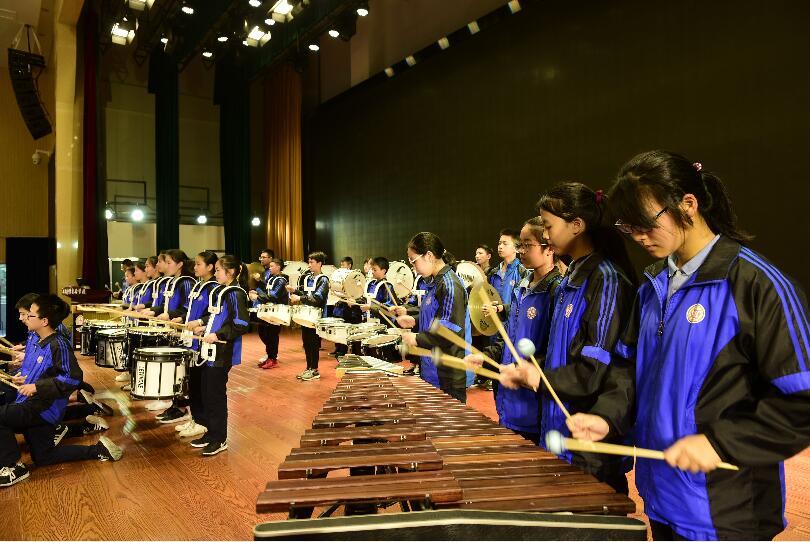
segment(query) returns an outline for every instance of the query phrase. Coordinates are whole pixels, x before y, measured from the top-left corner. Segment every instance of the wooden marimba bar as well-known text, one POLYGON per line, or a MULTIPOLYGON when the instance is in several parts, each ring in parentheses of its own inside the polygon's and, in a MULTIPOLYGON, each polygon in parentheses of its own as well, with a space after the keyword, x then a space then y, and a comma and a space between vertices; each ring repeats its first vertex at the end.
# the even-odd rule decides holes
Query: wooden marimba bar
POLYGON ((563 512, 620 515, 635 512, 635 505, 627 496, 616 494, 610 487, 447 395, 417 377, 391 378, 379 373, 345 375, 302 437, 298 448, 293 449, 278 469, 278 481, 270 481, 257 500, 257 513, 289 512, 291 517, 301 517, 300 510, 310 511, 315 506, 327 506, 329 514, 341 505, 373 504, 379 506, 400 503, 404 511, 417 508, 499 510, 534 512, 563 512), (336 476, 346 469, 372 474, 336 476))

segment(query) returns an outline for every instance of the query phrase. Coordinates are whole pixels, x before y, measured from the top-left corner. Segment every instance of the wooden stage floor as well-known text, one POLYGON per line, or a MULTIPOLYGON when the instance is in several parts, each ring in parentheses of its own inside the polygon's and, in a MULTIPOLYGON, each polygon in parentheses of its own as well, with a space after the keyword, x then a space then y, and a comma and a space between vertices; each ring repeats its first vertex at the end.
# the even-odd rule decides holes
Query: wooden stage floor
MULTIPOLYGON (((0 489, 0 540, 29 539, 173 540, 251 539, 254 524, 283 517, 278 514, 255 514, 255 500, 267 481, 275 479, 277 467, 297 441, 336 385, 335 360, 327 355, 332 343, 324 342, 320 363, 322 380, 301 383, 295 377, 305 366, 299 332, 282 332, 279 369, 259 370, 255 362, 264 351, 256 333, 246 336, 243 351, 244 363, 231 371, 229 386, 229 450, 216 456, 205 459, 174 432, 174 424, 160 425, 144 407, 145 402, 130 402, 112 378, 118 373, 96 367, 91 359, 78 356, 87 381, 97 388, 98 396, 115 407, 116 415, 108 418, 111 427, 105 434, 124 448, 124 457, 117 463, 88 461, 32 469, 30 479, 10 488, 0 489)), ((810 540, 810 450, 787 462, 789 527, 778 539, 810 540)), ((491 393, 471 388, 468 404, 495 419, 491 393)), ((64 442, 89 445, 97 440, 98 434, 64 442)), ((634 493, 641 517, 641 503, 634 493)), ((27 452, 23 459, 31 465, 27 452)))

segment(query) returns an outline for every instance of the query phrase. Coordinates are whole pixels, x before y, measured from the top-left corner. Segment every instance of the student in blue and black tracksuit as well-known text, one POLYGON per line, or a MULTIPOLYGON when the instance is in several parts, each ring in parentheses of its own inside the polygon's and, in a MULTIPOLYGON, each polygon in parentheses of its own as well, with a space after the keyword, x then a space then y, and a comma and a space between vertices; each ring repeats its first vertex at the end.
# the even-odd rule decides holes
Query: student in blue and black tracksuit
MULTIPOLYGON (((322 315, 325 308, 329 290, 329 278, 320 273, 322 266, 326 259, 326 254, 322 252, 314 252, 308 255, 309 274, 304 275, 302 285, 290 295, 290 304, 302 304, 316 307, 321 309, 322 315)), ((296 377, 304 381, 321 379, 318 369, 320 341, 315 328, 302 326, 302 340, 306 358, 306 369, 296 377)))
MULTIPOLYGON (((250 277, 256 284, 255 288, 248 291, 249 301, 253 309, 269 301, 260 301, 258 297, 266 295, 268 282, 271 278, 270 265, 270 261, 275 257, 273 249, 266 248, 261 251, 259 257, 259 262, 263 267, 263 273, 255 273, 250 277)), ((257 367, 260 367, 271 359, 270 352, 270 348, 268 344, 269 336, 266 322, 253 318, 257 325, 259 336, 265 346, 266 353, 258 359, 257 367)))
POLYGON ((143 272, 139 273, 139 265, 136 263, 136 275, 143 275, 139 279, 144 285, 141 289, 137 298, 133 299, 132 309, 141 310, 151 307, 155 293, 155 288, 158 280, 161 276, 157 269, 158 263, 158 256, 149 256, 143 264, 143 272))
POLYGON ((619 356, 612 369, 607 389, 588 415, 575 415, 570 422, 576 436, 595 440, 626 434, 635 446, 664 450, 666 461, 636 460, 635 481, 651 522, 653 539, 771 539, 784 529, 785 486, 783 461, 810 445, 810 321, 806 296, 793 282, 767 260, 744 245, 750 237, 739 231, 729 198, 719 178, 682 156, 664 151, 652 151, 638 155, 625 164, 611 192, 611 204, 620 228, 660 261, 647 268, 630 323, 616 349, 619 356), (715 470, 721 460, 737 465, 740 471, 715 470))
MULTIPOLYGON (((535 217, 526 222, 520 233, 519 253, 522 264, 534 270, 532 274, 523 279, 513 291, 509 303, 510 311, 507 323, 508 334, 513 344, 524 338, 530 339, 537 347, 538 357, 542 357, 549 335, 554 296, 562 278, 555 261, 554 251, 546 243, 541 218, 535 217)), ((514 431, 537 444, 540 440, 539 398, 537 393, 526 388, 512 389, 504 388, 496 395, 496 406, 500 424, 514 431)), ((483 349, 485 354, 506 366, 515 362, 510 349, 506 348, 500 335, 496 335, 491 345, 483 349)), ((483 365, 483 357, 474 353, 464 358, 467 362, 479 366, 483 365)))
MULTIPOLYGON (((454 258, 445 248, 439 237, 430 232, 419 232, 408 242, 407 251, 409 261, 418 274, 428 278, 426 282, 426 294, 418 311, 419 333, 403 332, 402 339, 404 344, 432 350, 437 347, 447 354, 463 358, 466 352, 449 341, 428 331, 434 318, 469 343, 471 338, 469 314, 467 308, 467 293, 460 279, 451 266, 454 262, 454 258)), ((467 376, 465 371, 443 366, 437 368, 429 358, 421 358, 421 378, 463 403, 466 402, 466 392, 467 376)), ((392 307, 391 312, 397 314, 397 322, 402 328, 413 329, 418 322, 414 316, 407 314, 409 308, 402 306, 392 307)))
POLYGON ((197 416, 197 423, 207 428, 207 432, 190 443, 192 447, 203 448, 202 455, 213 456, 227 449, 227 388, 228 374, 232 366, 241 364, 242 336, 249 331, 249 318, 247 308, 247 267, 234 255, 225 255, 217 260, 215 267, 215 277, 220 286, 212 290, 209 296, 208 313, 201 318, 205 323, 203 343, 200 347, 200 357, 205 362, 202 367, 201 382, 201 394, 203 406, 203 416, 197 416))
MULTIPOLYGON (((569 255, 573 261, 557 292, 544 365, 544 371, 551 385, 570 412, 587 412, 597 399, 610 368, 613 348, 627 320, 635 290, 635 276, 621 234, 604 220, 605 198, 601 191, 595 192, 581 183, 570 182, 558 185, 542 196, 538 204, 549 246, 559 255, 569 255)), ((628 493, 626 474, 630 467, 629 462, 620 457, 566 451, 561 457, 610 485, 619 492, 628 493)), ((541 435, 553 429, 568 435, 565 417, 548 391, 541 394, 541 435)), ((532 389, 539 389, 539 374, 531 363, 523 364, 520 370, 505 370, 501 372, 501 384, 514 388, 513 375, 530 376, 529 384, 532 389)))
MULTIPOLYGON (((394 290, 386 279, 386 275, 389 269, 389 262, 387 258, 383 257, 377 257, 372 260, 371 268, 372 280, 368 281, 366 285, 366 296, 359 301, 359 306, 366 319, 373 317, 379 317, 379 304, 388 307, 393 305, 391 294, 394 290), (372 305, 369 300, 374 299, 378 304, 372 305)), ((354 302, 349 299, 348 306, 353 306, 354 302)))
MULTIPOLYGON (((333 317, 341 318, 346 322, 352 324, 357 324, 362 322, 362 312, 357 305, 350 306, 346 301, 340 300, 335 303, 333 311, 333 317)), ((335 357, 345 355, 348 351, 348 345, 336 342, 334 351, 328 354, 335 357)), ((340 260, 340 269, 347 269, 351 270, 353 267, 353 259, 347 256, 340 260)))
POLYGON ((142 311, 144 315, 153 316, 164 306, 164 296, 166 288, 173 277, 167 274, 166 250, 162 250, 157 257, 155 267, 157 274, 152 291, 152 300, 145 300, 145 309, 142 311))
POLYGON ((517 256, 517 247, 519 243, 520 232, 512 229, 505 229, 500 232, 497 250, 499 255, 502 259, 501 263, 488 275, 489 282, 498 292, 504 304, 497 307, 501 319, 507 322, 509 315, 509 304, 512 298, 513 291, 528 273, 517 256))
POLYGON ((29 474, 28 468, 20 461, 20 451, 14 433, 22 433, 29 444, 32 458, 37 465, 46 465, 84 459, 119 460, 122 454, 121 449, 104 436, 97 444, 90 446, 54 446, 54 436, 55 426, 63 416, 70 394, 81 384, 82 372, 76 360, 71 343, 64 335, 55 332, 56 324, 68 316, 70 307, 56 295, 41 295, 36 298, 27 316, 28 330, 36 333, 38 338, 30 354, 26 355, 19 375, 14 377, 14 383, 21 386, 14 403, 0 405, 0 487, 12 485, 27 478, 29 474))
MULTIPOLYGON (((188 329, 192 330, 204 326, 212 293, 219 285, 214 279, 215 267, 218 257, 213 251, 203 251, 196 256, 194 263, 194 274, 198 280, 189 294, 185 313, 175 312, 171 321, 185 322, 188 329)), ((199 363, 200 342, 189 337, 182 343, 194 352, 189 369, 188 401, 191 418, 184 423, 175 426, 175 430, 179 432, 179 437, 196 437, 205 433, 208 429, 198 421, 205 418, 202 396, 202 375, 204 370, 199 363)))
MULTIPOLYGON (((258 305, 269 303, 285 305, 289 303, 289 294, 286 288, 288 282, 286 276, 281 273, 285 263, 280 259, 272 258, 268 263, 267 277, 264 287, 261 291, 257 288, 254 302, 258 305)), ((259 325, 259 335, 266 348, 266 360, 259 365, 263 369, 270 369, 278 366, 278 357, 279 335, 281 326, 277 324, 263 323, 259 325)))

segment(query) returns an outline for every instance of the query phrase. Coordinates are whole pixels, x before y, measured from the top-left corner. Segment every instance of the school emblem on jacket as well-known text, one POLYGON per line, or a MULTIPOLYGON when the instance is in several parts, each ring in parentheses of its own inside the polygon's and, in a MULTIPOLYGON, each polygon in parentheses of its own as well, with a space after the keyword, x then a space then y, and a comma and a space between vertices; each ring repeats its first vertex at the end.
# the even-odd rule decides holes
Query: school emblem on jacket
POLYGON ((706 313, 705 308, 700 304, 694 304, 687 309, 686 316, 687 321, 693 324, 699 323, 704 320, 706 313))
POLYGON ((568 318, 569 318, 573 311, 573 304, 568 304, 565 310, 565 317, 568 318))
POLYGON ((432 298, 428 298, 425 302, 426 305, 430 305, 432 301, 432 298))
POLYGON ((44 357, 43 356, 39 356, 37 359, 37 363, 42 363, 44 359, 44 357))
POLYGON ((527 316, 529 320, 534 319, 537 315, 537 310, 534 306, 530 306, 527 310, 527 316))

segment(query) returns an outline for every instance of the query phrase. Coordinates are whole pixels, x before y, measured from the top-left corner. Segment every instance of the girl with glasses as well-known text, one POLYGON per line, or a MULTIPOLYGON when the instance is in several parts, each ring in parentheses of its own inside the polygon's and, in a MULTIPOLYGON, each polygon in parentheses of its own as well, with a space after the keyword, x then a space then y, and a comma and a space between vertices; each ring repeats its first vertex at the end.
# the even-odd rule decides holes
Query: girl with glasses
MULTIPOLYGON (((595 192, 582 183, 568 182, 555 187, 541 197, 538 204, 547 242, 557 255, 567 255, 573 260, 557 292, 546 354, 544 371, 551 385, 571 412, 587 412, 596 400, 610 368, 614 345, 627 320, 635 288, 635 276, 620 233, 604 220, 605 198, 601 191, 595 192)), ((566 451, 561 457, 610 485, 620 493, 629 491, 625 474, 630 466, 619 457, 566 451)), ((507 366, 501 372, 500 382, 506 387, 515 388, 521 383, 537 390, 540 382, 539 373, 531 363, 523 363, 521 367, 507 366)), ((565 417, 548 392, 541 394, 541 433, 556 430, 568 435, 565 417)))
POLYGON ((611 191, 611 204, 622 228, 651 255, 661 260, 646 268, 631 319, 616 348, 617 355, 606 390, 588 414, 574 415, 569 424, 575 437, 598 440, 629 437, 636 446, 664 450, 666 461, 636 460, 636 484, 645 503, 654 539, 771 539, 784 529, 784 461, 810 444, 810 332, 806 297, 800 289, 775 266, 745 245, 750 237, 738 228, 730 200, 721 179, 681 155, 659 150, 637 155, 623 166, 611 191), (739 471, 715 470, 722 460, 739 466, 739 471))

